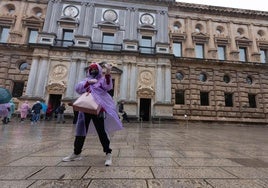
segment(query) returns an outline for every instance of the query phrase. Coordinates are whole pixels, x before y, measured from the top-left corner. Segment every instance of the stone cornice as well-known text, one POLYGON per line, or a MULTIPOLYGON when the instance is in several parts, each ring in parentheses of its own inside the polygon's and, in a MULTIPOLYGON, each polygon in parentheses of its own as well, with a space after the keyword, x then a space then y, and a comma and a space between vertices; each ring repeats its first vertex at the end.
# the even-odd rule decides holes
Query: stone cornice
POLYGON ((171 9, 169 10, 175 9, 184 10, 182 11, 190 12, 207 13, 216 15, 231 16, 236 16, 249 18, 268 19, 268 12, 264 11, 251 10, 245 9, 240 9, 224 7, 214 6, 197 4, 178 2, 177 2, 168 7, 171 9))

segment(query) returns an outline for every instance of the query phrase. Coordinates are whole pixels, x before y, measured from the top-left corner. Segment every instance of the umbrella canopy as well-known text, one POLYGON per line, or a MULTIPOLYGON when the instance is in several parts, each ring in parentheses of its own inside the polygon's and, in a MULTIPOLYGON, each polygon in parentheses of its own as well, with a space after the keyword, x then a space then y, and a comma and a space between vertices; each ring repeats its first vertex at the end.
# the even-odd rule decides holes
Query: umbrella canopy
POLYGON ((2 87, 0 87, 0 104, 8 103, 10 101, 12 97, 11 93, 9 92, 10 91, 2 87))

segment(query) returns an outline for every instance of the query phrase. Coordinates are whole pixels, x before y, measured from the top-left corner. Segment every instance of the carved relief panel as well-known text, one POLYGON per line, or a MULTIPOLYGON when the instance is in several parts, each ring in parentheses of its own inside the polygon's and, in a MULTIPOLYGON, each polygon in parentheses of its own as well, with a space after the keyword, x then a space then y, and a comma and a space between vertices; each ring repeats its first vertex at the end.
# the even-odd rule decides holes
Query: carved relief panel
POLYGON ((49 80, 47 88, 48 93, 53 94, 62 94, 65 92, 67 85, 68 67, 64 64, 56 62, 54 64, 53 62, 49 73, 49 80))
POLYGON ((154 80, 155 75, 154 74, 154 69, 147 69, 143 68, 145 69, 140 69, 138 79, 138 84, 137 93, 138 97, 143 98, 150 98, 154 97, 155 93, 154 80))

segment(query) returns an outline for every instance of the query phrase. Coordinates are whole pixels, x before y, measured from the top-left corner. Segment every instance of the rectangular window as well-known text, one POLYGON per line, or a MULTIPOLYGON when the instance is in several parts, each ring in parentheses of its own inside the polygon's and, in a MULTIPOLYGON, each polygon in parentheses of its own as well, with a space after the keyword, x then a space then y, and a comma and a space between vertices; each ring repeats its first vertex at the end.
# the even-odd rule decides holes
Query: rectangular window
POLYGON ((247 60, 247 51, 245 47, 240 47, 239 50, 239 60, 243 62, 246 62, 247 60))
POLYGON ((209 106, 209 92, 200 92, 200 102, 201 106, 209 106))
POLYGON ((196 44, 195 49, 196 58, 202 58, 203 60, 204 56, 204 45, 202 44, 196 44))
POLYGON ((103 33, 102 44, 103 42, 103 48, 101 49, 106 50, 112 50, 114 49, 115 39, 114 34, 112 33, 103 33))
POLYGON ((233 94, 231 93, 226 93, 224 94, 225 98, 225 106, 228 107, 233 107, 233 94))
POLYGON ((218 59, 221 60, 226 60, 226 53, 225 46, 218 46, 218 59))
POLYGON ((184 105, 185 103, 185 93, 184 95, 185 91, 183 90, 176 90, 175 95, 175 104, 180 104, 184 105))
POLYGON ((0 27, 0 42, 3 43, 7 43, 8 38, 10 29, 9 27, 0 27))
POLYGON ((183 56, 182 55, 182 44, 179 42, 173 42, 173 52, 174 56, 179 57, 183 56))
POLYGON ((268 54, 268 50, 264 49, 261 49, 260 51, 261 55, 260 59, 261 57, 261 63, 267 63, 268 59, 267 61, 268 54))
POLYGON ((254 94, 248 94, 249 106, 251 108, 256 108, 256 95, 254 94))
POLYGON ((65 29, 63 31, 62 42, 62 46, 65 47, 72 46, 73 44, 74 35, 73 34, 73 30, 69 30, 65 29))
POLYGON ((29 29, 29 32, 28 43, 36 43, 37 41, 38 34, 38 30, 36 29, 29 29))
POLYGON ((21 97, 23 93, 24 86, 24 82, 16 81, 14 81, 14 84, 12 94, 13 97, 21 97))
POLYGON ((141 48, 141 53, 147 53, 151 54, 153 53, 152 44, 152 37, 146 36, 142 36, 140 50, 141 48))

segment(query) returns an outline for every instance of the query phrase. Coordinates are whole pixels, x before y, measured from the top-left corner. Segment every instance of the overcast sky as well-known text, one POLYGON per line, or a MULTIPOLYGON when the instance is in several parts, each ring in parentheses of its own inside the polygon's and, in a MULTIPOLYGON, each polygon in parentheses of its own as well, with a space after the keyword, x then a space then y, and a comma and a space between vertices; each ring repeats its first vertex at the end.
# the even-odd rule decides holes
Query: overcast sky
POLYGON ((178 2, 182 2, 200 4, 211 5, 216 6, 227 7, 243 9, 257 10, 264 11, 268 11, 268 1, 266 0, 175 0, 178 2))

